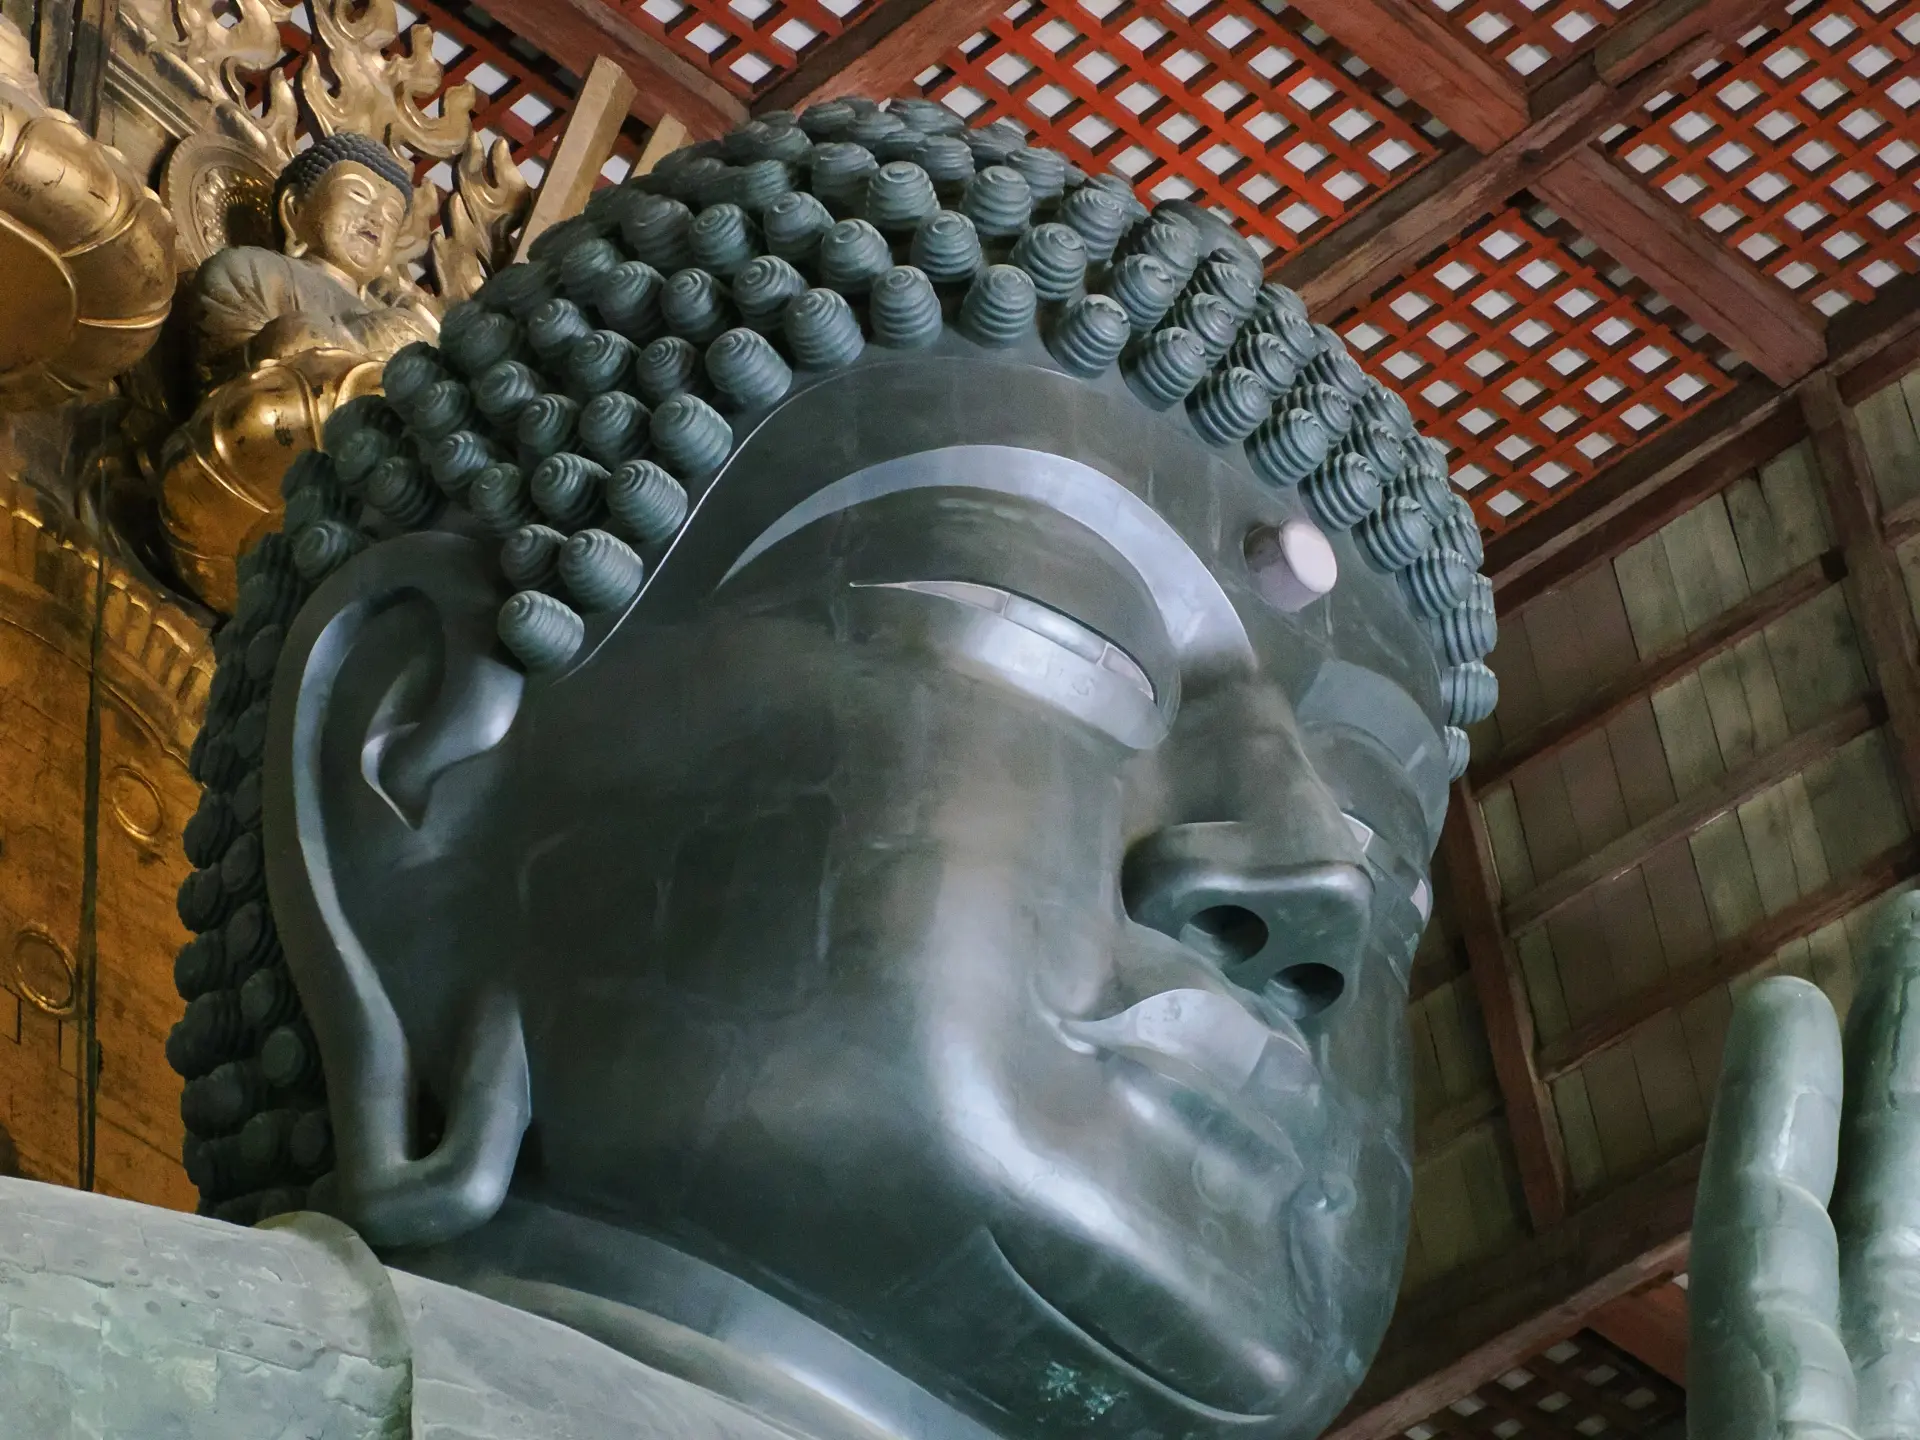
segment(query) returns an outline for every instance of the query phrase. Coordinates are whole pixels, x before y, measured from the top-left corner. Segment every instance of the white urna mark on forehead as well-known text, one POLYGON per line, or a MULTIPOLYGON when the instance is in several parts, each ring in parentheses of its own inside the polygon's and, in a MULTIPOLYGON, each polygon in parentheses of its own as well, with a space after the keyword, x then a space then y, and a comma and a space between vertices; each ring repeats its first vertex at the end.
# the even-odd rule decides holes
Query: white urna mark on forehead
POLYGON ((1250 533, 1246 545, 1246 559, 1257 590, 1265 602, 1284 613, 1294 613, 1333 591, 1338 578, 1338 562, 1328 538, 1310 522, 1296 517, 1275 528, 1261 527, 1250 533))

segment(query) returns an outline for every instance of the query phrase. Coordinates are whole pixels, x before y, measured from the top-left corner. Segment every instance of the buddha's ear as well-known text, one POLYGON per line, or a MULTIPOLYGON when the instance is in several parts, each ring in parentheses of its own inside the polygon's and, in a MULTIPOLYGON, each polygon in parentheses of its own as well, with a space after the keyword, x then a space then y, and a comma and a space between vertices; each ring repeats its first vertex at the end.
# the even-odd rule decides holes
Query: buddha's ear
POLYGON ((280 658, 274 688, 273 755, 291 766, 296 790, 302 772, 319 781, 326 748, 347 740, 357 752, 360 777, 408 827, 418 830, 425 821, 438 780, 453 767, 498 745, 513 724, 524 688, 524 676, 500 643, 495 626, 504 588, 484 547, 468 537, 430 532, 400 536, 370 548, 331 576, 301 608, 280 658))
POLYGON ((301 199, 292 187, 288 186, 281 191, 275 209, 276 214, 285 243, 287 253, 297 255, 305 251, 305 244, 296 239, 297 227, 302 208, 301 199))
POLYGON ((484 1223, 501 1201, 530 1110, 517 1004, 472 931, 487 929, 460 865, 445 862, 475 836, 471 814, 484 807, 498 771, 484 762, 513 728, 525 682, 496 639, 496 616, 506 588, 479 541, 445 533, 416 533, 378 543, 343 566, 311 596, 290 625, 273 679, 265 773, 265 834, 273 915, 326 1068, 338 1163, 333 1207, 381 1244, 421 1243, 484 1223), (409 1096, 422 1076, 444 1105, 445 1136, 429 1155, 414 1156, 409 1096))

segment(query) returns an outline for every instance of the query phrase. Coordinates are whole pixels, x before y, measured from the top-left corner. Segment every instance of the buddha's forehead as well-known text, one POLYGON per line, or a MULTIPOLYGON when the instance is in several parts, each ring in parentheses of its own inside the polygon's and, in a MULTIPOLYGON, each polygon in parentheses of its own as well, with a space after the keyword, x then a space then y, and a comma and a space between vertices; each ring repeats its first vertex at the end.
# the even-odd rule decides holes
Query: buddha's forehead
MULTIPOLYGON (((1314 527, 1298 492, 1258 480, 1237 447, 1212 447, 1199 440, 1181 407, 1158 413, 1142 405, 1117 372, 1089 382, 1049 366, 1040 347, 992 357, 951 338, 908 358, 871 350, 864 361, 793 394, 745 435, 725 469, 695 496, 691 516, 627 619, 642 626, 713 602, 808 532, 837 526, 841 545, 853 538, 874 579, 986 581, 1018 590, 1022 563, 1112 570, 1118 584, 1145 592, 1189 678, 1252 671, 1282 684, 1297 700, 1331 659, 1373 673, 1442 724, 1434 649, 1390 577, 1368 566, 1344 533, 1323 537, 1338 570, 1331 594, 1292 610, 1264 600, 1249 566, 1251 543, 1285 525, 1314 527), (916 566, 956 573, 909 573, 916 566)), ((815 575, 822 586, 847 583, 843 567, 820 564, 815 575)))

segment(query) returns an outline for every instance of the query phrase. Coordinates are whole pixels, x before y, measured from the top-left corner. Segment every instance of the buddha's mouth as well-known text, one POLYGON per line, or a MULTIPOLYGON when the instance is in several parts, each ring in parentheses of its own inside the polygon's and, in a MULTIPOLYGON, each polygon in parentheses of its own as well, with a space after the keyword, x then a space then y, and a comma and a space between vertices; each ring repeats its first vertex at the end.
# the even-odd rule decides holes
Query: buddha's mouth
POLYGON ((1319 1080, 1317 1063, 1303 1034, 1284 1015, 1258 1016, 1237 999, 1210 989, 1178 988, 1159 991, 1104 1019, 1063 1019, 1059 1029, 1072 1045, 1134 1063, 1234 1118, 1260 1139, 1290 1153, 1293 1146, 1273 1112, 1276 1100, 1314 1094, 1319 1080))

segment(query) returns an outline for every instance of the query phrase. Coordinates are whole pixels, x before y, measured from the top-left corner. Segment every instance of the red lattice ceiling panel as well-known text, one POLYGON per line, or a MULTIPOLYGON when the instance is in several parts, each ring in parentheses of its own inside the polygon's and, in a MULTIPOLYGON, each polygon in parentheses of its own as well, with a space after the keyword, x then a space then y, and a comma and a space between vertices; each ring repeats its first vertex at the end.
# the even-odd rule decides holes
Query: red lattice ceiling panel
POLYGON ((1731 389, 1733 381, 1701 347, 1707 337, 1547 211, 1510 209, 1477 225, 1421 270, 1396 284, 1338 326, 1358 360, 1406 398, 1424 431, 1450 446, 1452 472, 1487 530, 1500 531, 1522 513, 1544 506, 1671 423, 1731 389))
MULTIPOLYGON (((575 102, 578 81, 481 10, 470 6, 448 7, 421 0, 395 6, 401 29, 395 48, 406 48, 408 27, 425 22, 435 33, 434 52, 444 71, 441 93, 459 83, 472 83, 479 94, 472 121, 485 140, 503 137, 525 177, 537 184, 575 102)), ((301 7, 280 31, 287 50, 277 68, 291 75, 311 44, 306 11, 301 7)), ((644 130, 630 118, 619 136, 605 175, 610 179, 623 179, 644 144, 644 130)), ((421 163, 416 179, 431 175, 444 190, 453 187, 451 166, 431 161, 421 163)), ((257 114, 265 87, 257 78, 250 86, 257 114)))
POLYGON ((606 0, 614 9, 659 38, 743 99, 750 99, 793 70, 810 49, 843 30, 878 0, 723 0, 606 0))
POLYGON ((1549 74, 1568 59, 1593 47, 1605 32, 1636 5, 1650 0, 1426 0, 1456 31, 1524 77, 1549 74))
POLYGON ((1005 116, 1091 170, 1116 169, 1154 199, 1193 198, 1228 215, 1263 253, 1293 250, 1342 216, 1358 210, 1432 159, 1445 130, 1378 74, 1292 11, 1247 0, 1023 0, 920 78, 923 90, 976 122, 1005 116))
POLYGON ((1715 234, 1828 315, 1865 299, 1899 273, 1920 268, 1920 4, 1895 0, 1825 0, 1801 9, 1784 29, 1758 30, 1745 37, 1738 57, 1724 64, 1689 99, 1670 104, 1655 122, 1613 139, 1609 147, 1622 163, 1686 207, 1715 234))
POLYGON ((1685 1392, 1591 1331, 1583 1331, 1477 1388, 1403 1432, 1404 1440, 1625 1440, 1673 1434, 1685 1415, 1685 1392))

